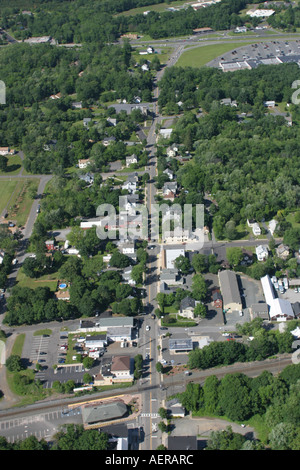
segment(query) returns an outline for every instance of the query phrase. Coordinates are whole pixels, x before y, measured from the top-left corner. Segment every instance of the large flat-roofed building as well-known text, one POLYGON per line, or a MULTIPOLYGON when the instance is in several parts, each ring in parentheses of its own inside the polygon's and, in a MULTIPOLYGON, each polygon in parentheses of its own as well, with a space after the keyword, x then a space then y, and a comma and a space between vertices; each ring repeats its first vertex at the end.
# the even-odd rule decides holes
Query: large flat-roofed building
POLYGON ((269 308, 269 314, 270 320, 280 321, 284 321, 295 318, 294 309, 293 311, 292 305, 289 301, 281 298, 277 298, 273 286, 272 282, 269 275, 267 275, 261 278, 261 282, 266 302, 269 308))
POLYGON ((164 249, 162 255, 163 267, 169 269, 174 269, 174 263, 177 257, 178 258, 180 256, 185 256, 185 250, 183 249, 164 249))
POLYGON ((223 306, 224 310, 229 312, 238 311, 242 310, 242 303, 238 285, 236 274, 232 271, 228 270, 219 271, 218 276, 222 295, 223 299, 223 306))
POLYGON ((181 338, 177 339, 170 339, 169 342, 169 349, 170 353, 186 353, 193 350, 193 344, 192 339, 188 338, 180 339, 181 338))

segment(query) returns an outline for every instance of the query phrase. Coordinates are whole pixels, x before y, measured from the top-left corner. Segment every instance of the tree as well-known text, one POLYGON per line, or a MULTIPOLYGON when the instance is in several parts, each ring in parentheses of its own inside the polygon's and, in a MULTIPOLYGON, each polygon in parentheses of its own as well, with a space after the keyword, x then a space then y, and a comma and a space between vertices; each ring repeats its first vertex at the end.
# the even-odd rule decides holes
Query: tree
POLYGON ((115 252, 114 252, 110 260, 110 266, 120 268, 124 268, 129 266, 131 262, 129 257, 123 254, 118 251, 117 251, 115 252))
POLYGON ((16 355, 12 355, 7 359, 5 364, 8 370, 12 372, 18 372, 22 370, 23 369, 21 360, 20 356, 16 355))
POLYGON ((192 294, 196 301, 197 300, 202 301, 206 298, 207 292, 207 288, 206 283, 204 277, 200 274, 196 274, 193 276, 192 283, 192 294))
POLYGON ((0 171, 1 171, 5 172, 7 169, 8 158, 2 155, 0 155, 0 171))
POLYGON ((177 257, 174 263, 175 267, 185 275, 187 275, 189 272, 191 267, 189 259, 182 255, 178 256, 180 257, 177 257))
POLYGON ((226 249, 226 256, 228 261, 231 266, 236 266, 240 264, 240 263, 243 259, 243 252, 241 248, 237 247, 230 247, 226 249))
POLYGON ((201 302, 196 305, 194 311, 194 316, 197 317, 205 318, 207 313, 207 309, 205 305, 201 302))
POLYGON ((207 449, 210 450, 240 450, 246 440, 246 438, 240 434, 232 432, 232 426, 227 426, 225 431, 215 431, 211 432, 208 442, 207 449))
POLYGON ((276 425, 271 431, 269 435, 269 440, 272 450, 293 450, 293 443, 299 435, 299 429, 295 426, 289 423, 283 423, 283 422, 276 425))
POLYGON ((157 363, 156 364, 156 368, 157 372, 162 374, 164 372, 164 368, 162 364, 159 362, 157 363))
POLYGON ((194 255, 192 259, 192 266, 197 273, 202 273, 207 271, 207 259, 206 255, 200 254, 200 253, 198 254, 194 254, 194 255))
POLYGON ((86 356, 83 360, 83 364, 84 368, 89 369, 93 366, 94 361, 93 358, 86 356))

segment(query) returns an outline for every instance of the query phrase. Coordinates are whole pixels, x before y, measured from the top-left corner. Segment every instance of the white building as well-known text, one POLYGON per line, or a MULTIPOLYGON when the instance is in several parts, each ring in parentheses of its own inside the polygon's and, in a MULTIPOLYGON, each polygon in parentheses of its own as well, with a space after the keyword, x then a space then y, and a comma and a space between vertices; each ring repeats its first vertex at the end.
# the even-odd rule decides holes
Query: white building
POLYGON ((268 257, 268 250, 267 246, 261 245, 260 245, 256 247, 256 254, 258 261, 263 261, 267 259, 268 257))
POLYGON ((128 167, 132 164, 137 164, 138 162, 137 156, 134 154, 130 156, 127 156, 126 159, 126 167, 128 167))
POLYGON ((264 18, 272 16, 275 12, 274 10, 270 9, 258 9, 254 10, 249 10, 246 14, 252 17, 260 18, 264 18))
POLYGON ((80 169, 84 169, 88 167, 87 166, 91 164, 90 160, 88 159, 82 159, 78 160, 78 166, 80 169))
POLYGON ((164 250, 165 262, 166 268, 169 269, 174 269, 174 263, 177 257, 178 258, 180 256, 185 256, 185 250, 183 249, 166 249, 168 250, 164 250))
POLYGON ((270 320, 285 321, 289 319, 294 319, 295 315, 291 303, 287 300, 280 298, 276 298, 276 296, 271 279, 270 280, 269 274, 261 278, 261 282, 266 302, 269 307, 269 312, 270 320))

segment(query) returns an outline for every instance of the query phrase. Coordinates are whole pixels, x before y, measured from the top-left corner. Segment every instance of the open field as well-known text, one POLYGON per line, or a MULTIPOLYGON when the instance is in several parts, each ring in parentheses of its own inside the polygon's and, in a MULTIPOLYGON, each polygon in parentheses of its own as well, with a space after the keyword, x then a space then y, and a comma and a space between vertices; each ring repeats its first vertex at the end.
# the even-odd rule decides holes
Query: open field
POLYGON ((50 274, 42 276, 36 279, 34 278, 30 278, 23 273, 20 269, 17 276, 17 282, 20 288, 21 287, 27 287, 33 289, 37 288, 38 287, 49 287, 51 291, 55 292, 57 287, 58 278, 57 277, 57 273, 50 274))
POLYGON ((118 14, 119 15, 128 16, 132 16, 140 14, 143 14, 143 12, 148 11, 164 12, 165 11, 170 7, 175 8, 181 7, 187 3, 189 3, 187 1, 183 0, 178 0, 180 1, 175 1, 169 4, 167 4, 163 2, 158 4, 135 8, 118 14))
POLYGON ((11 197, 15 190, 18 183, 18 180, 14 179, 9 179, 5 180, 1 180, 0 183, 0 214, 5 209, 11 197))
POLYGON ((248 44, 252 44, 254 41, 250 42, 240 43, 235 42, 223 44, 215 44, 204 46, 197 47, 183 53, 175 65, 183 67, 201 67, 221 55, 234 49, 248 44))
MULTIPOLYGON (((16 178, 9 181, 9 183, 14 183, 13 187, 6 186, 5 193, 8 198, 7 205, 8 216, 6 217, 10 220, 13 220, 18 226, 22 226, 26 223, 32 204, 33 200, 31 197, 31 192, 37 191, 39 180, 31 178, 24 178, 20 179, 16 178)), ((3 180, 0 184, 0 188, 8 182, 3 180)), ((1 204, 0 207, 1 210, 1 204)))

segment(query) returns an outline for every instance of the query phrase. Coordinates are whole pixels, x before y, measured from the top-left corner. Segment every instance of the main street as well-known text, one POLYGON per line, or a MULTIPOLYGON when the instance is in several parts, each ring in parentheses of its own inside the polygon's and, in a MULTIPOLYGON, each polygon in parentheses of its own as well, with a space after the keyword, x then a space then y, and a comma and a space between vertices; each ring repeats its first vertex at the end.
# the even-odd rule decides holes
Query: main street
MULTIPOLYGON (((149 356, 146 362, 148 369, 148 374, 130 389, 130 393, 140 393, 142 397, 142 411, 134 424, 144 428, 144 439, 140 446, 141 450, 154 450, 163 442, 161 432, 156 430, 159 422, 158 411, 171 391, 175 391, 175 384, 184 388, 187 378, 183 375, 171 377, 164 377, 156 371, 156 364, 160 358, 158 349, 159 343, 158 328, 152 326, 158 321, 151 319, 149 312, 153 312, 157 306, 155 299, 158 291, 159 258, 160 246, 155 243, 156 249, 149 251, 148 273, 145 282, 147 294, 146 301, 146 313, 140 334, 143 344, 143 357, 149 356)), ((26 414, 26 421, 16 422, 17 426, 23 427, 24 435, 37 432, 47 438, 56 430, 59 425, 66 422, 66 416, 60 413, 67 405, 68 399, 63 399, 56 403, 46 402, 24 409, 0 411, 0 435, 14 435, 10 426, 3 425, 4 421, 10 421, 10 417, 26 414), (56 423, 50 426, 48 421, 53 419, 56 423), (53 414, 46 416, 48 412, 53 414)), ((146 207, 151 215, 151 207, 154 203, 156 191, 155 184, 155 177, 157 173, 157 164, 155 152, 156 134, 156 128, 162 117, 160 116, 157 102, 160 90, 155 86, 154 93, 154 117, 147 139, 147 149, 149 153, 149 159, 147 169, 150 177, 146 191, 146 207)), ((278 360, 273 363, 266 361, 255 364, 252 368, 244 365, 235 365, 231 368, 224 368, 219 373, 223 374, 231 370, 257 375, 263 370, 271 370, 277 372, 287 365, 291 363, 290 358, 278 360)), ((25 256, 25 245, 31 234, 36 217, 36 212, 38 201, 34 200, 24 232, 23 244, 17 258, 19 262, 16 268, 10 276, 10 282, 14 283, 18 269, 25 256)), ((188 41, 184 40, 176 40, 168 42, 174 49, 168 60, 167 67, 174 65, 187 46, 199 46, 199 38, 188 41)), ((213 371, 203 371, 193 374, 189 380, 201 382, 210 374, 218 375, 218 370, 214 369, 213 371)), ((221 245, 228 246, 230 245, 212 240, 205 243, 204 248, 212 249, 221 245)), ((42 176, 39 188, 39 194, 42 194, 46 184, 51 177, 42 176)), ((74 414, 68 417, 69 422, 83 422, 80 413, 74 414)), ((165 71, 165 67, 157 73, 157 82, 161 79, 165 71)), ((253 245, 257 241, 243 241, 242 246, 253 245)), ((93 395, 93 399, 110 395, 102 393, 93 395)), ((212 41, 211 43, 222 42, 222 38, 212 41)), ((236 247, 239 242, 232 242, 236 247)), ((230 38, 223 38, 226 42, 230 38)), ((4 366, 1 372, 5 373, 4 366)), ((231 41, 236 39, 231 37, 231 41)), ((23 429, 19 429, 20 434, 23 429)))

